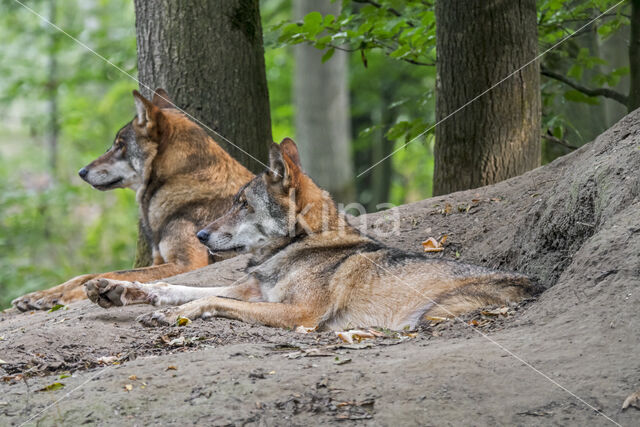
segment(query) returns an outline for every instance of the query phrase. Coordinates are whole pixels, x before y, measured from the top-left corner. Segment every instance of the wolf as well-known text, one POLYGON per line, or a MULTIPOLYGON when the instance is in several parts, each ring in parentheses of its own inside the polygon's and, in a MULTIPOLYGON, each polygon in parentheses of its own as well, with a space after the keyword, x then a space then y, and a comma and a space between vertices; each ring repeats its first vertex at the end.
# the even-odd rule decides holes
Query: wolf
POLYGON ((233 286, 213 288, 193 288, 161 282, 146 284, 109 279, 94 279, 85 284, 89 299, 105 308, 132 304, 179 305, 142 315, 139 320, 147 326, 173 324, 182 318, 192 319, 219 316, 280 328, 303 327, 336 330, 358 327, 376 326, 394 330, 413 329, 427 317, 453 317, 485 306, 511 303, 536 294, 539 290, 527 277, 448 260, 427 258, 423 255, 391 248, 354 228, 338 210, 327 192, 322 190, 302 171, 295 143, 288 139, 270 147, 270 168, 242 187, 226 213, 198 232, 197 237, 211 251, 232 250, 252 253, 245 280, 233 286))
POLYGON ((133 94, 136 111, 135 117, 118 131, 112 145, 107 152, 78 171, 80 177, 95 188, 103 191, 119 188, 135 189, 144 236, 152 249, 153 265, 149 267, 95 274, 81 275, 53 288, 31 293, 15 299, 12 304, 20 310, 47 309, 56 304, 65 304, 86 298, 83 283, 96 278, 110 278, 124 280, 151 281, 203 267, 213 260, 206 249, 197 239, 195 232, 222 215, 230 207, 234 196, 242 186, 253 178, 253 174, 228 154, 199 126, 184 115, 170 100, 166 90, 156 89, 151 102, 134 89, 133 94))

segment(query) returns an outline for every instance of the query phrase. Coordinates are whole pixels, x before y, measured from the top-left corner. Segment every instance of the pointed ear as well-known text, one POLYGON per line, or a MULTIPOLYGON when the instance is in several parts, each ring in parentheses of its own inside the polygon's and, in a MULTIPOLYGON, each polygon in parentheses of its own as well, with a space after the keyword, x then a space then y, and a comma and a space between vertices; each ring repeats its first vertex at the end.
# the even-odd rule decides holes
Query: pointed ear
POLYGON ((294 185, 295 180, 299 170, 292 160, 288 158, 278 144, 272 142, 269 153, 269 170, 267 171, 267 175, 272 185, 280 185, 283 192, 288 192, 289 188, 294 185))
POLYGON ((288 157, 296 166, 302 170, 302 167, 298 150, 296 143, 290 138, 285 138, 281 141, 280 146, 282 153, 288 157))
POLYGON ((175 108, 175 104, 171 100, 168 93, 162 88, 157 88, 154 93, 153 100, 152 98, 152 103, 159 108, 175 108))
POLYGON ((148 100, 144 97, 136 90, 134 90, 133 93, 136 108, 137 118, 137 125, 146 129, 149 130, 155 125, 156 118, 159 111, 157 107, 153 105, 151 101, 148 100))

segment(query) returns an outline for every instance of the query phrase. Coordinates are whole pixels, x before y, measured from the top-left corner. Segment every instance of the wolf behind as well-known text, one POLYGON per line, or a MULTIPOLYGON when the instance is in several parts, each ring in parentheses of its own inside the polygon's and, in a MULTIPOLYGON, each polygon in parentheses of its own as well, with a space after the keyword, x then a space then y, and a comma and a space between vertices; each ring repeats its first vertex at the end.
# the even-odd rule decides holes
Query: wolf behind
POLYGON ((151 102, 137 92, 133 92, 136 109, 136 117, 118 131, 112 146, 107 152, 79 171, 79 175, 96 189, 105 191, 116 188, 131 188, 135 190, 144 234, 152 250, 153 263, 151 267, 97 274, 89 274, 76 277, 59 286, 25 295, 12 302, 19 310, 46 309, 57 303, 66 304, 86 297, 82 283, 97 277, 125 280, 152 281, 205 266, 211 261, 206 247, 201 245, 195 235, 198 230, 220 216, 230 207, 234 194, 254 176, 213 141, 202 128, 190 120, 172 104, 166 91, 157 89, 151 102))
POLYGON ((354 327, 377 326, 396 330, 416 327, 425 316, 453 317, 485 306, 516 302, 537 292, 536 287, 524 276, 451 261, 427 258, 423 255, 390 248, 352 227, 338 210, 327 193, 318 187, 302 172, 296 147, 292 140, 286 140, 279 147, 276 143, 270 149, 270 169, 253 179, 238 192, 229 211, 199 232, 198 237, 211 251, 232 250, 252 253, 247 279, 239 285, 215 288, 192 288, 164 283, 144 284, 105 279, 92 280, 84 284, 90 299, 104 307, 141 303, 157 305, 184 304, 141 316, 140 320, 147 325, 174 323, 180 317, 193 318, 219 316, 277 327, 315 327, 337 330, 354 327))

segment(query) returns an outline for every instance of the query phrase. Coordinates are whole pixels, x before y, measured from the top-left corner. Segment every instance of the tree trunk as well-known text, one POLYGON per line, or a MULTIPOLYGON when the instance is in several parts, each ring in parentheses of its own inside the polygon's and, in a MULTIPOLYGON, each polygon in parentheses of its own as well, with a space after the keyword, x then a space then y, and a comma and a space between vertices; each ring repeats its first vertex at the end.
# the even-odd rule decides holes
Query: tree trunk
POLYGON ((632 9, 630 23, 629 57, 630 73, 630 89, 628 99, 628 111, 632 111, 639 107, 640 107, 640 0, 631 0, 632 9))
MULTIPOLYGON (((332 58, 323 64, 322 60, 323 52, 311 46, 299 45, 295 47, 295 58, 294 93, 296 138, 300 149, 301 161, 306 172, 323 188, 330 192, 337 201, 348 203, 353 201, 355 187, 351 151, 350 110, 348 88, 348 72, 347 53, 337 50, 332 58)), ((299 0, 294 2, 294 15, 299 19, 316 10, 324 15, 330 13, 336 16, 340 13, 340 2, 333 3, 328 0, 299 0)))
MULTIPOLYGON (((166 89, 176 104, 238 147, 235 147, 216 134, 210 134, 226 151, 254 172, 263 171, 267 159, 268 147, 272 140, 270 122, 270 116, 261 27, 258 0, 230 0, 219 2, 196 0, 185 2, 166 0, 151 1, 135 0, 137 46, 139 78, 142 92, 149 96, 150 92, 144 85, 152 89, 159 87, 166 89), (261 162, 256 161, 239 149, 243 149, 261 162)), ((137 258, 143 261, 151 261, 141 254, 145 249, 139 246, 137 258)))
POLYGON ((436 129, 434 185, 434 196, 491 184, 523 173, 540 165, 540 115, 541 103, 539 81, 539 64, 535 61, 446 120, 447 116, 537 56, 536 0, 441 0, 436 2, 437 40, 437 92, 436 111, 437 121, 444 120, 436 129))

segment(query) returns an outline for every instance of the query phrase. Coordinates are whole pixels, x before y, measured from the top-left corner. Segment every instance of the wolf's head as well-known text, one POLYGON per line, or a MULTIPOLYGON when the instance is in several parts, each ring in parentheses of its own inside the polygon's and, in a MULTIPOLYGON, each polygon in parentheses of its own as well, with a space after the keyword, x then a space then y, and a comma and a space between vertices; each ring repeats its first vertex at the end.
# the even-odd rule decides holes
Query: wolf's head
POLYGON ((296 144, 288 137, 280 145, 273 143, 269 155, 269 169, 256 177, 248 183, 236 194, 232 206, 227 213, 197 233, 199 240, 213 252, 232 250, 249 251, 275 243, 286 242, 301 234, 310 234, 337 227, 340 218, 335 205, 326 191, 322 190, 302 171, 296 144))
POLYGON ((137 116, 118 131, 111 147, 102 155, 79 171, 80 177, 97 189, 104 191, 119 188, 131 188, 135 190, 142 184, 145 164, 150 157, 155 154, 157 143, 160 138, 162 121, 166 110, 175 108, 169 98, 167 92, 162 89, 156 89, 152 101, 147 100, 137 90, 133 92, 137 116))

